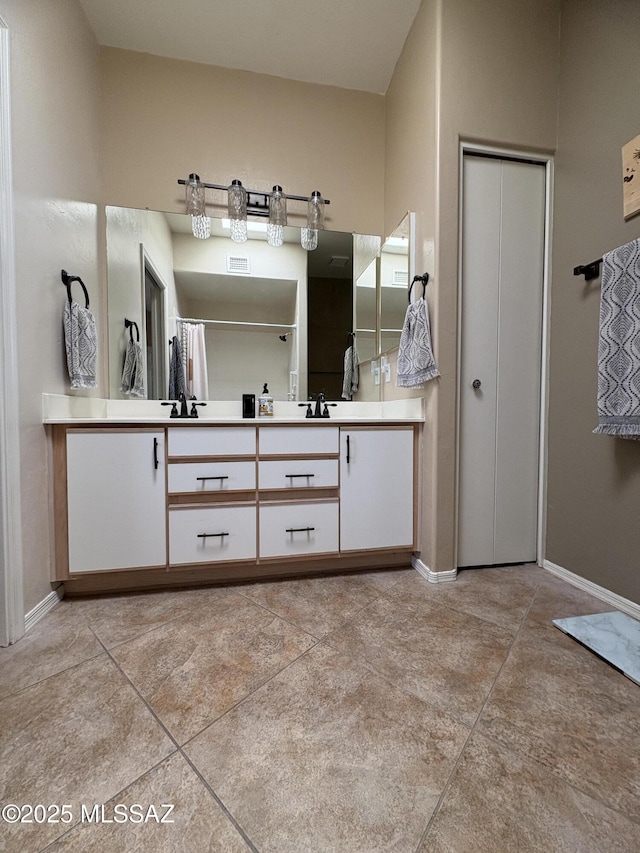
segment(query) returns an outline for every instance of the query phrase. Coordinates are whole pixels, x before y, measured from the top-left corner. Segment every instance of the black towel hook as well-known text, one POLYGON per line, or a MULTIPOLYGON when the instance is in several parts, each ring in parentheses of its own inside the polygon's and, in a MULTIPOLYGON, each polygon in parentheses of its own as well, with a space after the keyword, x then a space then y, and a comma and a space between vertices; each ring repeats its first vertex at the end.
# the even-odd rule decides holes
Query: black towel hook
POLYGON ((415 275, 409 287, 408 296, 408 302, 411 303, 411 294, 414 283, 419 282, 423 283, 423 292, 422 296, 425 297, 426 291, 426 287, 429 280, 429 275, 426 271, 423 276, 415 275))
POLYGON ((63 269, 61 272, 61 278, 67 290, 69 304, 73 302, 71 291, 71 286, 72 282, 77 281, 79 282, 84 292, 86 305, 85 306, 87 310, 89 307, 89 296, 86 288, 81 278, 77 276, 70 275, 63 269))
POLYGON ((125 328, 129 328, 130 334, 130 339, 133 344, 133 326, 136 330, 137 340, 138 344, 140 340, 140 336, 138 324, 134 321, 131 321, 126 318, 125 317, 124 322, 125 328))

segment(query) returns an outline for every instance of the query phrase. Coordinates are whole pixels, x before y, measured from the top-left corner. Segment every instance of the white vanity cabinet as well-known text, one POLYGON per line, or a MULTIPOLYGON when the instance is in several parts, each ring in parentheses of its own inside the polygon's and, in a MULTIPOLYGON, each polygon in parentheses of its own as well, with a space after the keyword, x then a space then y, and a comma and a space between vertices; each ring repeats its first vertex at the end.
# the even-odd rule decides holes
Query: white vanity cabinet
POLYGON ((133 429, 119 430, 109 429, 102 431, 70 431, 66 437, 66 470, 68 529, 68 569, 70 574, 151 567, 166 568, 167 559, 165 526, 166 476, 164 430, 133 429))
POLYGON ((414 434, 413 427, 358 427, 341 429, 340 480, 340 546, 342 552, 378 549, 414 548, 415 531, 414 514, 415 510, 414 485, 414 434))
POLYGON ((87 425, 62 423, 54 426, 52 436, 56 538, 56 580, 65 581, 67 594, 75 594, 354 570, 408 565, 415 547, 417 479, 415 457, 417 427, 413 423, 345 425, 326 421, 311 423, 176 423, 87 425))

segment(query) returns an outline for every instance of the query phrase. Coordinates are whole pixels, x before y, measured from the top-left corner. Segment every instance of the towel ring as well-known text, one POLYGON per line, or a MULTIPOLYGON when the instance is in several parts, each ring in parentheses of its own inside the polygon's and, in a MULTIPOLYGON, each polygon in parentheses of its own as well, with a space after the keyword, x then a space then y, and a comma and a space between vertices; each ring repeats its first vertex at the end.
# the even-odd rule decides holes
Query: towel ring
POLYGON ((72 304, 71 284, 75 281, 79 282, 83 290, 85 298, 85 308, 89 309, 89 296, 86 288, 81 278, 77 276, 71 276, 63 269, 61 272, 61 278, 67 290, 69 304, 72 304))
POLYGON ((131 321, 126 318, 125 317, 124 322, 125 328, 129 328, 130 334, 130 339, 133 344, 133 326, 136 330, 137 340, 138 344, 140 340, 140 336, 138 324, 134 321, 131 321))
POLYGON ((423 276, 415 275, 409 287, 408 295, 408 299, 409 305, 411 302, 411 294, 414 283, 419 282, 423 283, 423 292, 422 296, 424 299, 426 292, 426 287, 429 280, 429 274, 425 272, 423 276))

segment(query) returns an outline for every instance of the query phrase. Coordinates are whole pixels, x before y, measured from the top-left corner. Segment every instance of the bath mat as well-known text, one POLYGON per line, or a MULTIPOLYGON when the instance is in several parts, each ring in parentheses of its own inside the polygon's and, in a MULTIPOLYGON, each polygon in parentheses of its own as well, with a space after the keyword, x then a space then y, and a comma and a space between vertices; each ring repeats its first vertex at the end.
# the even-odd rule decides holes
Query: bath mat
POLYGON ((615 667, 640 686, 640 621, 618 611, 552 620, 556 626, 615 667))

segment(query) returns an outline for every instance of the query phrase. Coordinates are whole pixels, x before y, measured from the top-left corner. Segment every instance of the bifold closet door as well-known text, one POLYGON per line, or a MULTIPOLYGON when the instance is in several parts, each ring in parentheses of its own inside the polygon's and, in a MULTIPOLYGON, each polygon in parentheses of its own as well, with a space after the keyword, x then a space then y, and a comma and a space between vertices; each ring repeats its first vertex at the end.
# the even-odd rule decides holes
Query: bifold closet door
POLYGON ((536 561, 543 274, 544 262, 545 178, 544 165, 469 155, 464 156, 463 176, 459 484, 458 543, 458 567, 536 561))

